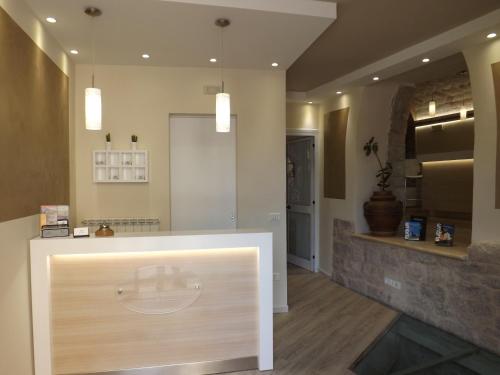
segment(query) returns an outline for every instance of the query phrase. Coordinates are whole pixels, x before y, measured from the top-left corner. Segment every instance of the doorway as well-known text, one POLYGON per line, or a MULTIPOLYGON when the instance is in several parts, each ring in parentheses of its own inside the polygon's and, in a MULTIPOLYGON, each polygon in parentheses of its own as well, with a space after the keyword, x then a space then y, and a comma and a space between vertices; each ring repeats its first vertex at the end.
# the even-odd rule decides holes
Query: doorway
POLYGON ((316 155, 316 135, 298 134, 287 131, 286 144, 287 198, 287 262, 311 271, 317 271, 317 234, 316 227, 317 223, 316 194, 316 167, 315 163, 316 155))
POLYGON ((236 200, 236 116, 231 116, 231 131, 227 133, 216 133, 215 116, 211 115, 171 115, 170 120, 170 186, 171 230, 177 231, 186 230, 212 230, 235 229, 237 225, 236 200))

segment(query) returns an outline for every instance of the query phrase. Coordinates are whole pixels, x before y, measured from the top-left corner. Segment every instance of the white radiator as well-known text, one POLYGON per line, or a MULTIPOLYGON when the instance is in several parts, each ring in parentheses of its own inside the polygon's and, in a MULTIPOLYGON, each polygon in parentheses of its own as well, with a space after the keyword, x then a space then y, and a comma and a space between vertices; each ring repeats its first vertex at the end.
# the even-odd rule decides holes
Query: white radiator
POLYGON ((110 226, 116 233, 125 232, 154 232, 160 230, 160 218, 93 218, 82 220, 82 226, 88 226, 90 233, 94 233, 98 229, 101 224, 106 224, 110 226))

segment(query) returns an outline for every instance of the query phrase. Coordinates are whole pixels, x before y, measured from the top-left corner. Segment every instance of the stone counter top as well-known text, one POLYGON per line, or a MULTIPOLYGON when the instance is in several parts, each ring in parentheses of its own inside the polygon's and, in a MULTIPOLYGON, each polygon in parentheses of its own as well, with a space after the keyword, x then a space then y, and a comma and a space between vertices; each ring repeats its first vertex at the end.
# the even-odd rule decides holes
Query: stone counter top
POLYGON ((459 260, 468 260, 468 247, 460 244, 449 247, 436 246, 432 241, 408 241, 399 237, 379 237, 368 234, 355 234, 357 233, 351 235, 356 238, 400 247, 411 250, 418 251, 459 260))

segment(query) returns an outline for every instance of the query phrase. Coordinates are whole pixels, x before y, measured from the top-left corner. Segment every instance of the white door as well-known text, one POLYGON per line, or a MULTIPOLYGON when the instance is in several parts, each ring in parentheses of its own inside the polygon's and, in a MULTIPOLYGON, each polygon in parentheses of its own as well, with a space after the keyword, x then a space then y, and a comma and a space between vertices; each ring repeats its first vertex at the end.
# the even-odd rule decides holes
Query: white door
POLYGON ((170 117, 170 183, 171 205, 171 230, 236 229, 236 119, 231 117, 231 131, 227 133, 216 133, 215 116, 189 116, 179 115, 170 117))
POLYGON ((287 260, 291 263, 309 270, 314 271, 315 266, 314 251, 314 211, 315 207, 314 194, 314 137, 310 136, 287 136, 287 143, 286 147, 287 157, 287 260))

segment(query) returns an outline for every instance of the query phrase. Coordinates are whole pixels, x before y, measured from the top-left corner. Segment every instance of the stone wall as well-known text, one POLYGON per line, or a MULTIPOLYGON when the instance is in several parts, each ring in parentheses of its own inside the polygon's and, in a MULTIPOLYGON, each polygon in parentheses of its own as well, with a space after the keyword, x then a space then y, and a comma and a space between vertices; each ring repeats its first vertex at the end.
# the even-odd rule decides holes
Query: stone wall
POLYGON ((334 238, 333 267, 332 279, 339 284, 397 309, 415 318, 454 334, 481 347, 500 354, 500 243, 485 242, 471 245, 468 260, 464 261, 432 255, 352 237, 353 225, 346 221, 335 219, 333 231, 334 238), (402 283, 401 291, 384 284, 384 277, 389 277, 402 283))
POLYGON ((388 150, 387 161, 391 163, 393 168, 393 173, 389 181, 391 190, 399 200, 404 201, 405 176, 406 176, 405 166, 406 154, 406 137, 408 120, 410 113, 410 106, 414 94, 415 88, 408 86, 401 86, 393 100, 392 105, 392 110, 389 134, 388 135, 388 150))
POLYGON ((415 120, 429 117, 429 103, 433 98, 436 102, 436 116, 444 115, 452 113, 458 113, 463 105, 469 110, 473 108, 471 85, 469 76, 467 71, 460 74, 439 80, 432 81, 421 83, 416 86, 415 94, 411 106, 411 111, 415 120))

